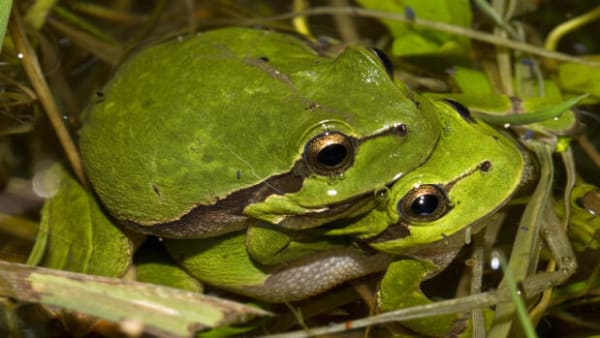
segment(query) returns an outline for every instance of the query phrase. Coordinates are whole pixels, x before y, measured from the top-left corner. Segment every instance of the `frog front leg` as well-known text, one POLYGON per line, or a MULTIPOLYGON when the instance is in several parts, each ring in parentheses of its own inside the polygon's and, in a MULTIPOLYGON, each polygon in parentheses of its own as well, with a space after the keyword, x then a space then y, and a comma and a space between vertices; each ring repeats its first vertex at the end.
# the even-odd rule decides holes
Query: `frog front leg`
MULTIPOLYGON (((241 231, 213 238, 186 240, 165 240, 165 245, 170 255, 196 278, 210 285, 254 298, 269 302, 284 302, 302 300, 330 289, 346 281, 375 272, 384 270, 393 259, 392 255, 368 252, 356 247, 332 246, 330 250, 324 249, 300 256, 284 254, 282 263, 273 265, 262 264, 253 259, 247 247, 247 231, 241 231)), ((301 248, 301 242, 280 246, 284 252, 286 247, 293 248, 301 248)), ((265 241, 281 245, 282 240, 265 241)))
MULTIPOLYGON (((401 259, 390 264, 381 283, 378 295, 378 304, 379 310, 384 312, 421 305, 429 304, 433 303, 420 289, 421 282, 433 273, 439 270, 439 267, 429 261, 410 258, 401 259)), ((414 331, 427 336, 445 336, 452 332, 457 333, 463 332, 465 328, 465 322, 461 320, 458 314, 449 314, 447 315, 436 316, 406 321, 402 321, 402 324, 414 331)))
MULTIPOLYGON (((313 285, 323 284, 319 280, 326 274, 332 274, 324 280, 344 280, 351 275, 344 276, 337 271, 328 270, 326 266, 337 259, 343 267, 344 274, 352 270, 338 253, 349 252, 356 243, 344 241, 345 236, 340 235, 340 231, 325 231, 331 236, 318 236, 319 231, 291 231, 264 224, 249 227, 246 237, 246 248, 253 260, 262 264, 282 267, 297 264, 293 262, 303 256, 305 261, 321 257, 314 265, 319 267, 318 274, 306 276, 316 281, 313 285), (334 232, 339 235, 331 237, 334 232)), ((434 243, 430 246, 411 252, 414 256, 387 256, 394 259, 387 269, 378 294, 379 311, 387 311, 432 303, 420 290, 421 282, 442 270, 453 260, 463 243, 464 234, 461 232, 456 236, 434 243)), ((460 320, 460 315, 453 314, 444 316, 401 322, 407 327, 427 336, 437 336, 465 332, 465 322, 460 320)), ((371 218, 367 217, 348 226, 343 228, 353 233, 361 229, 365 230, 371 218)), ((284 286, 292 278, 279 278, 284 286)), ((291 270, 281 275, 292 276, 291 270)), ((301 277, 294 282, 303 282, 301 277)))

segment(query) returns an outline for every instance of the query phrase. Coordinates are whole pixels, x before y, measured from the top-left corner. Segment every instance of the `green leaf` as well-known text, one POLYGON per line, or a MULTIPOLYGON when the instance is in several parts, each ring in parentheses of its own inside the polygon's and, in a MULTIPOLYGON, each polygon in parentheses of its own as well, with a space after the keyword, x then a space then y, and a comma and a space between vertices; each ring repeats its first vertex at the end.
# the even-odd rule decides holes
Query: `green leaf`
MULTIPOLYGON (((538 90, 537 82, 528 89, 536 94, 532 96, 526 96, 517 98, 494 93, 491 85, 483 72, 465 67, 454 67, 453 80, 462 93, 426 93, 425 95, 433 99, 442 99, 451 98, 465 105, 477 116, 491 123, 501 125, 506 123, 517 124, 528 124, 529 129, 545 134, 561 135, 570 133, 577 125, 576 115, 568 108, 561 112, 562 108, 569 105, 564 99, 556 83, 552 81, 545 81, 543 86, 545 94, 543 97, 537 96, 538 90), (535 122, 527 122, 528 119, 535 122), (512 119, 518 121, 513 123, 512 119)), ((573 101, 579 102, 576 97, 573 101)))
MULTIPOLYGON (((387 26, 394 38, 392 49, 392 55, 399 56, 442 55, 466 56, 471 42, 466 38, 438 31, 433 29, 391 20, 385 20, 381 21, 387 26)), ((469 0, 431 0, 427 1, 415 0, 382 1, 372 0, 359 0, 358 2, 362 7, 394 13, 414 13, 416 18, 452 24, 464 27, 470 27, 472 16, 469 0)))
POLYGON ((115 323, 130 324, 144 332, 157 336, 168 337, 188 337, 200 330, 245 322, 257 316, 265 316, 271 314, 258 308, 182 290, 150 284, 118 279, 29 266, 21 264, 0 261, 0 279, 3 283, 0 289, 0 295, 25 302, 39 303, 93 316, 115 323))
POLYGON ((523 125, 550 120, 551 119, 559 117, 562 113, 570 109, 589 95, 585 94, 562 102, 563 103, 556 104, 541 110, 523 114, 505 115, 499 115, 485 114, 483 113, 477 114, 479 118, 491 124, 501 125, 505 124, 518 125, 523 125))
MULTIPOLYGON (((592 95, 596 104, 600 98, 600 68, 592 67, 588 65, 572 63, 562 63, 558 68, 558 80, 562 88, 566 91, 574 93, 588 93, 592 95)), ((596 57, 591 60, 595 61, 600 60, 600 58, 596 57)))
POLYGON ((49 13, 54 6, 57 2, 57 0, 36 0, 31 7, 30 6, 25 16, 25 21, 37 30, 39 30, 44 24, 49 13))
POLYGON ((48 170, 47 174, 56 180, 60 180, 57 193, 45 203, 42 212, 42 217, 39 231, 35 246, 28 262, 46 267, 105 276, 122 276, 130 265, 133 248, 132 242, 118 226, 104 214, 95 198, 88 192, 60 165, 55 165, 48 170))
POLYGON ((483 72, 469 68, 456 66, 451 69, 453 69, 452 77, 457 85, 463 93, 466 93, 470 95, 485 95, 494 93, 492 86, 489 81, 487 77, 483 72))

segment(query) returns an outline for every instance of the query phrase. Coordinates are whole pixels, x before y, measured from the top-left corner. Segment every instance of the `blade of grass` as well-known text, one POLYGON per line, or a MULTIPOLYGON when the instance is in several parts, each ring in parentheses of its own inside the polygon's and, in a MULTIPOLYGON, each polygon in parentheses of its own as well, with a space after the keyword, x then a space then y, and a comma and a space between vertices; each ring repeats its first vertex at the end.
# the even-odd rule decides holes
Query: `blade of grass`
MULTIPOLYGON (((531 263, 537 261, 539 234, 544 213, 551 194, 553 178, 552 151, 551 145, 537 142, 531 142, 531 145, 539 161, 540 169, 540 179, 522 216, 510 256, 509 269, 513 278, 517 280, 524 280, 531 271, 531 263)), ((507 337, 512 325, 512 318, 515 312, 515 303, 507 303, 496 306, 495 318, 501 319, 492 328, 489 334, 489 338, 494 338, 507 337)), ((498 288, 505 288, 510 283, 505 275, 498 288)))
POLYGON ((6 29, 11 10, 12 4, 12 0, 5 0, 1 2, 0 3, 0 52, 2 49, 3 43, 6 31, 6 29))
POLYGON ((122 58, 125 52, 122 46, 105 42, 80 30, 67 25, 60 21, 51 18, 47 21, 50 26, 66 36, 75 44, 85 50, 88 51, 100 59, 112 65, 116 65, 122 58))
POLYGON ((495 115, 482 113, 478 113, 477 116, 486 122, 491 124, 500 125, 508 124, 513 125, 522 125, 545 121, 557 117, 568 109, 570 109, 589 95, 587 94, 569 99, 546 109, 529 113, 509 115, 495 115))
POLYGON ((49 13, 57 2, 57 0, 36 0, 29 8, 24 18, 25 22, 29 24, 32 27, 38 30, 43 26, 49 13))
POLYGON ((514 306, 515 306, 518 318, 521 323, 526 338, 537 338, 537 335, 533 326, 529 319, 527 309, 524 301, 521 296, 515 279, 510 268, 508 266, 505 258, 503 254, 499 252, 492 252, 493 259, 497 259, 504 274, 504 279, 512 297, 514 306))
POLYGON ((104 42, 113 45, 117 45, 118 41, 101 29, 95 26, 89 22, 78 16, 76 14, 61 6, 55 6, 52 12, 65 21, 71 24, 75 27, 92 36, 104 42))

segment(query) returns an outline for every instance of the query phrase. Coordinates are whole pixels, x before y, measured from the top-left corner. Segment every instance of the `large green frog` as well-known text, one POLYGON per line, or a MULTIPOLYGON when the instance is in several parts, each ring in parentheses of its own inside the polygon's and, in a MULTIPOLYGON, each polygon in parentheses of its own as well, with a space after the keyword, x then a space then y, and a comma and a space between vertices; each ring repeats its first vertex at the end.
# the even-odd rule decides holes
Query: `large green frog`
POLYGON ((230 27, 147 48, 124 64, 85 118, 80 144, 86 171, 97 194, 112 216, 146 233, 177 238, 213 236, 245 227, 244 223, 251 218, 295 228, 314 227, 340 217, 358 215, 372 208, 374 191, 382 188, 425 162, 438 139, 440 128, 429 104, 413 101, 406 91, 394 84, 377 54, 369 49, 350 47, 336 57, 321 55, 298 38, 273 32, 230 27))
MULTIPOLYGON (((428 302, 418 289, 419 282, 445 267, 465 241, 465 236, 482 228, 488 218, 510 199, 530 173, 525 153, 504 135, 471 116, 467 109, 454 101, 431 101, 394 83, 378 53, 359 47, 349 47, 335 57, 314 49, 298 38, 273 32, 230 27, 147 48, 125 63, 87 114, 80 141, 84 165, 97 196, 114 218, 138 232, 164 237, 169 254, 192 275, 210 284, 273 303, 307 298, 353 278, 388 269, 380 295, 380 307, 384 310, 428 302), (411 286, 392 293, 403 295, 399 302, 389 291, 406 280, 416 281, 411 286)), ((454 324, 448 324, 426 333, 438 334, 454 324)))

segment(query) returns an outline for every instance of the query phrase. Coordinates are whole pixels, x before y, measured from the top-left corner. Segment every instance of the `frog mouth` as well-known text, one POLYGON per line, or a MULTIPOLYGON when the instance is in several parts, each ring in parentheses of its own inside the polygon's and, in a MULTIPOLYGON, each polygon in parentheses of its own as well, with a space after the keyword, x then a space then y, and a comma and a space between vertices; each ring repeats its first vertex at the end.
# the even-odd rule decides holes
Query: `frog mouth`
MULTIPOLYGON (((218 209, 213 206, 198 206, 177 220, 150 226, 138 224, 134 222, 126 222, 126 225, 138 232, 151 235, 169 238, 199 238, 214 237, 246 228, 248 221, 256 221, 243 213, 243 203, 226 202, 218 205, 218 209)), ((341 202, 319 208, 315 208, 313 212, 309 212, 301 215, 291 215, 282 217, 277 225, 286 228, 296 230, 314 228, 336 219, 354 217, 365 213, 372 209, 375 203, 372 191, 341 202)))
POLYGON ((364 214, 373 209, 376 204, 376 200, 372 191, 371 191, 340 202, 320 207, 311 208, 315 210, 301 214, 284 216, 275 224, 284 228, 298 230, 314 228, 339 219, 346 219, 356 217, 364 214))

